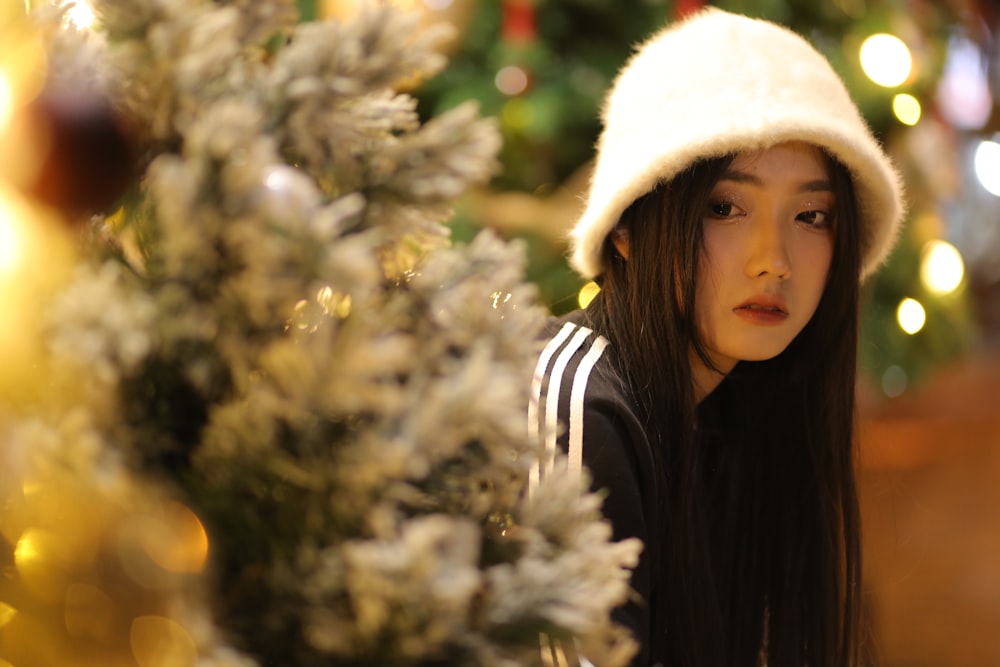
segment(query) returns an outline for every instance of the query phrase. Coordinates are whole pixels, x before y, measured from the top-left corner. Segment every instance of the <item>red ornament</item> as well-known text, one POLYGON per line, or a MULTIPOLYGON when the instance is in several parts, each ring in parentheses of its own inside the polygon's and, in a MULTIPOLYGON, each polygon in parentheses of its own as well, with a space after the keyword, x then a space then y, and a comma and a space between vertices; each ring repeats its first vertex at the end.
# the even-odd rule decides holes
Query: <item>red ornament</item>
POLYGON ((68 219, 94 214, 110 212, 137 175, 135 153, 121 122, 105 98, 85 90, 47 88, 20 113, 29 115, 29 126, 36 129, 39 155, 37 172, 23 184, 28 194, 60 211, 68 219))
POLYGON ((537 38, 536 19, 536 10, 532 0, 504 0, 503 4, 502 37, 505 41, 513 43, 527 43, 532 42, 537 38))
POLYGON ((705 6, 704 0, 676 0, 674 7, 674 20, 681 20, 693 13, 701 9, 705 6))

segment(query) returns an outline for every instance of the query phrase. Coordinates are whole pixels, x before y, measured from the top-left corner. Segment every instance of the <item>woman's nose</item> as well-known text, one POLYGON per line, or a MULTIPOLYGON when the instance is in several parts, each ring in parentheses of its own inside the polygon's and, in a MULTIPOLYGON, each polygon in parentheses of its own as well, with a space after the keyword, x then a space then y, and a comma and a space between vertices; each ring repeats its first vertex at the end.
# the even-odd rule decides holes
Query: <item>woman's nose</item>
POLYGON ((757 215, 752 222, 746 266, 746 272, 749 277, 758 277, 766 275, 771 275, 784 280, 791 276, 791 266, 786 241, 783 230, 775 215, 757 215))

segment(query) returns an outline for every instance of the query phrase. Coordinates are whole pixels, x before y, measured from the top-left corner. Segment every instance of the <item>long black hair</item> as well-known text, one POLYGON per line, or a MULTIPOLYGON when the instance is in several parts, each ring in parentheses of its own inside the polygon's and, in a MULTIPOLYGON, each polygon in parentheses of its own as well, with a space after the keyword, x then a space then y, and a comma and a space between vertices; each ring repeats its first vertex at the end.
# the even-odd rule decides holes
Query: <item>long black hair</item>
POLYGON ((680 667, 753 666, 765 651, 768 667, 849 667, 857 664, 860 608, 860 526, 854 471, 854 393, 856 368, 860 253, 856 202, 848 170, 827 156, 835 193, 834 248, 827 285, 814 316, 783 353, 768 361, 740 362, 711 395, 696 405, 689 356, 692 349, 707 361, 695 322, 695 288, 702 249, 702 222, 711 192, 732 157, 701 161, 631 204, 617 225, 629 238, 628 260, 617 251, 609 235, 604 244, 601 291, 587 311, 593 327, 611 341, 612 361, 634 394, 647 421, 654 452, 661 517, 661 559, 652 566, 658 579, 656 599, 650 601, 653 627, 650 641, 652 654, 665 657, 665 664, 680 667))

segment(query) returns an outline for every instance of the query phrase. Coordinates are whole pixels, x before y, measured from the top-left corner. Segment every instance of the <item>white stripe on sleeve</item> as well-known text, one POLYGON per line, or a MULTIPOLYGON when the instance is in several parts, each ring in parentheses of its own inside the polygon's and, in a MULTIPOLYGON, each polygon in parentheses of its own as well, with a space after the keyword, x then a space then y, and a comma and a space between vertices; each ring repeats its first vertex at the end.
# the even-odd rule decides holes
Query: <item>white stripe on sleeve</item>
MULTIPOLYGON (((565 340, 571 335, 577 325, 567 322, 556 335, 546 344, 541 353, 533 374, 530 390, 530 396, 528 408, 528 431, 530 436, 535 437, 539 436, 539 425, 538 410, 541 397, 541 388, 546 369, 552 357, 565 340)), ((529 482, 528 491, 529 497, 539 483, 539 462, 537 461, 532 464, 529 474, 529 482)))
POLYGON ((582 467, 583 425, 583 407, 586 388, 592 369, 609 343, 605 337, 598 336, 590 349, 581 361, 575 373, 571 391, 569 428, 568 437, 568 465, 570 473, 578 475, 582 467))
POLYGON ((569 361, 593 331, 584 327, 580 327, 556 359, 551 372, 545 404, 545 443, 546 463, 545 472, 550 474, 554 467, 554 461, 557 444, 557 437, 559 397, 561 388, 562 376, 569 361))

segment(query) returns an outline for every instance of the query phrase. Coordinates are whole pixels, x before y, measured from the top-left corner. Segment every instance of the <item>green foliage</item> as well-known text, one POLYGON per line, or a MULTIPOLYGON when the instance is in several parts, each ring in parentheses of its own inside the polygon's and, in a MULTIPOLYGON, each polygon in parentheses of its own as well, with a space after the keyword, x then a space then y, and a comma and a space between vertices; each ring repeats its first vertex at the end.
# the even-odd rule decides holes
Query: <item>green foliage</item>
POLYGON ((470 98, 479 101, 484 114, 499 117, 504 141, 500 156, 504 169, 494 180, 495 188, 534 191, 541 186, 560 183, 589 159, 599 127, 596 113, 605 90, 634 44, 646 36, 651 27, 662 23, 670 8, 667 0, 647 0, 633 4, 624 12, 619 3, 599 0, 548 0, 536 4, 536 39, 524 43, 504 40, 502 2, 478 2, 470 25, 466 28, 456 54, 445 71, 418 91, 421 115, 432 115, 470 98), (522 94, 510 98, 499 91, 493 81, 497 72, 508 64, 523 68, 529 76, 529 88, 522 94))
POLYGON ((861 368, 874 384, 894 395, 904 387, 918 384, 939 365, 967 352, 976 339, 972 310, 964 286, 950 294, 940 295, 929 292, 919 279, 922 244, 912 232, 904 235, 889 261, 864 288, 862 308, 862 341, 859 353, 861 368), (911 335, 903 331, 897 320, 897 309, 903 298, 913 298, 922 305, 926 314, 926 322, 921 330, 911 335), (886 372, 898 366, 887 377, 886 372))
POLYGON ((318 18, 318 0, 296 0, 296 5, 298 12, 301 21, 306 22, 313 21, 318 18))

